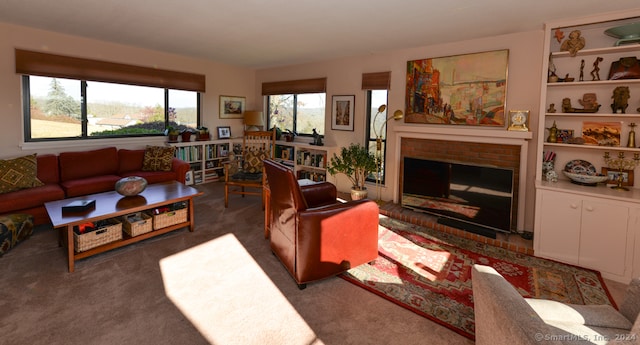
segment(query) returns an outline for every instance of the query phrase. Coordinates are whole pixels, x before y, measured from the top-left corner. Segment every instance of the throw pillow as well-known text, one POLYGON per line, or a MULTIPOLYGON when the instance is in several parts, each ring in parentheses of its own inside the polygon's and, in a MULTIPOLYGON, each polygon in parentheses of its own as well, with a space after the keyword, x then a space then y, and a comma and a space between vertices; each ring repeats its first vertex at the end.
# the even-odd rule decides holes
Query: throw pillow
POLYGON ((170 147, 154 146, 147 146, 145 150, 143 161, 142 171, 171 171, 172 167, 172 160, 174 156, 175 147, 168 146, 170 147))
POLYGON ((261 149, 258 150, 254 149, 250 149, 245 153, 244 160, 244 164, 243 168, 245 172, 251 173, 255 173, 262 172, 262 164, 263 160, 267 158, 267 155, 265 151, 261 149))
POLYGON ((6 193, 23 189, 45 185, 37 177, 37 163, 36 154, 33 154, 8 160, 0 160, 0 193, 6 193))

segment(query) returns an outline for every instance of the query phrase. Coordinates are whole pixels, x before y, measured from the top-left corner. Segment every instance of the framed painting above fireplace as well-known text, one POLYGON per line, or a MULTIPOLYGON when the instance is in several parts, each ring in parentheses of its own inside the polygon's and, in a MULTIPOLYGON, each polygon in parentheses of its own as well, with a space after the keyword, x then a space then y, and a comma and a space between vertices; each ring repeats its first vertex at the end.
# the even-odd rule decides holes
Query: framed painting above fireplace
POLYGON ((408 61, 407 66, 405 113, 405 123, 419 123, 476 126, 505 127, 505 105, 507 85, 508 50, 498 50, 485 52, 408 61))

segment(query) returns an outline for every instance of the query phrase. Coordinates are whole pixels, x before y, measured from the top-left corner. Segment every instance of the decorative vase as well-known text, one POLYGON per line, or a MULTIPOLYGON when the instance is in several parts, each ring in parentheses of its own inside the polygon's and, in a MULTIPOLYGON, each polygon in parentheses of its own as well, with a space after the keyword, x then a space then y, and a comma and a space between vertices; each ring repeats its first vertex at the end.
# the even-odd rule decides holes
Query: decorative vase
POLYGON ((354 200, 359 200, 367 198, 368 193, 367 192, 366 188, 364 189, 359 189, 351 188, 351 199, 354 200))
POLYGON ((124 196, 134 196, 140 194, 146 187, 148 183, 146 179, 138 176, 132 176, 126 177, 121 179, 116 182, 115 187, 116 192, 124 196))

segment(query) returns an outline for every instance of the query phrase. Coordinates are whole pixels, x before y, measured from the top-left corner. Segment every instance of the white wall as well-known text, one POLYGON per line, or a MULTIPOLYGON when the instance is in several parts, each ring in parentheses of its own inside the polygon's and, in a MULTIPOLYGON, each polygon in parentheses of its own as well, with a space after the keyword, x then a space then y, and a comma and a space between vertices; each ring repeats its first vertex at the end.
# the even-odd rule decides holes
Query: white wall
POLYGON ((2 135, 0 135, 0 158, 6 158, 33 153, 56 153, 64 151, 82 150, 107 146, 112 146, 132 148, 143 147, 148 144, 162 144, 166 141, 165 137, 137 139, 102 140, 59 143, 23 143, 23 124, 21 96, 21 78, 15 71, 15 48, 21 49, 149 67, 201 74, 206 75, 206 91, 202 96, 202 125, 209 127, 214 137, 217 135, 216 126, 231 126, 232 136, 242 135, 242 119, 219 119, 219 95, 247 96, 247 108, 261 106, 261 99, 256 103, 255 92, 255 70, 227 65, 208 60, 191 58, 138 48, 18 26, 0 23, 0 117, 2 125, 2 135))
MULTIPOLYGON (((531 110, 530 128, 537 128, 538 113, 542 72, 543 30, 473 40, 385 52, 372 55, 260 70, 256 74, 256 86, 264 82, 322 77, 327 77, 327 110, 330 109, 332 95, 355 95, 355 128, 353 132, 331 130, 330 121, 326 120, 325 131, 325 145, 338 147, 347 146, 353 142, 364 143, 365 128, 366 94, 361 88, 361 73, 391 71, 391 86, 388 103, 388 111, 392 112, 398 109, 404 110, 405 97, 406 61, 502 49, 509 49, 509 55, 506 109, 531 110)), ((393 199, 391 183, 396 183, 398 171, 394 133, 394 127, 405 123, 388 122, 387 173, 387 185, 382 191, 382 199, 387 200, 393 199)), ((533 231, 534 201, 534 182, 535 174, 531 173, 527 175, 525 222, 524 230, 533 231)), ((534 132, 528 156, 528 168, 535 169, 535 149, 539 134, 534 132)), ((330 180, 337 183, 339 190, 347 192, 350 187, 346 178, 337 177, 330 180)), ((256 87, 255 99, 260 98, 260 88, 256 87)), ((428 127, 433 125, 410 124, 411 126, 428 127)), ((328 110, 326 115, 329 119, 332 113, 328 110)), ((503 131, 506 129, 488 129, 487 130, 503 131)), ((370 191, 376 188, 372 185, 370 191)))

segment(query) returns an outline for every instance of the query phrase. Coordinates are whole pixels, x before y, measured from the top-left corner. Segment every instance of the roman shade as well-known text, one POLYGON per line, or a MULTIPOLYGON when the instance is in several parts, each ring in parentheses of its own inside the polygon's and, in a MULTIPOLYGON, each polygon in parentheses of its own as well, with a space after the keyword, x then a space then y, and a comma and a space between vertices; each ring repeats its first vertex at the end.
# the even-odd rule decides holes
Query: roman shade
POLYGON ((362 75, 362 90, 386 90, 390 89, 390 79, 391 71, 386 72, 364 73, 362 75))
POLYGON ((205 92, 205 76, 203 75, 152 68, 81 58, 15 49, 16 73, 21 74, 95 81, 155 87, 200 92, 205 92))
POLYGON ((266 82, 262 84, 262 95, 294 94, 307 93, 321 93, 326 92, 326 78, 316 78, 314 79, 310 79, 274 82, 266 82))

